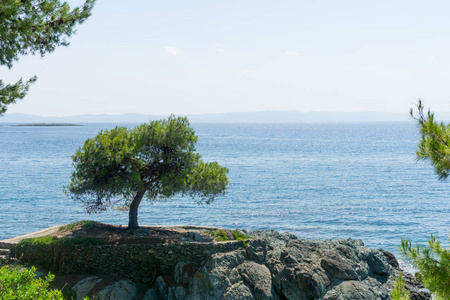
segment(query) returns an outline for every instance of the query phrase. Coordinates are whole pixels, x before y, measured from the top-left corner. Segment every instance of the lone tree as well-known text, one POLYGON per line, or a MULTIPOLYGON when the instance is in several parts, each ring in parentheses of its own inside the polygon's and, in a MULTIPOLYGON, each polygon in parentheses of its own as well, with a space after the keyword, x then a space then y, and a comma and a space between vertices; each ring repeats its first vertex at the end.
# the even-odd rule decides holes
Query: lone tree
MULTIPOLYGON (((75 26, 82 23, 90 16, 95 0, 86 0, 84 4, 71 10, 70 6, 66 2, 62 2, 58 0, 0 0, 0 66, 5 66, 11 69, 14 62, 19 60, 19 56, 38 53, 43 57, 46 53, 50 53, 54 51, 57 46, 69 46, 67 38, 75 33, 75 26)), ((24 81, 21 79, 13 84, 5 84, 0 78, 0 116, 6 112, 8 105, 14 103, 18 100, 23 99, 28 92, 30 84, 36 81, 36 75, 28 80, 24 81)))
MULTIPOLYGON (((439 299, 450 299, 450 250, 443 248, 435 236, 431 236, 426 246, 419 245, 413 246, 411 241, 403 240, 400 249, 403 255, 419 270, 418 275, 426 287, 439 299)), ((434 167, 437 174, 440 180, 445 180, 450 174, 450 124, 447 125, 442 122, 439 123, 435 121, 434 114, 429 110, 424 113, 424 107, 421 101, 419 100, 416 110, 412 109, 410 111, 411 116, 418 122, 421 137, 416 154, 417 160, 429 160, 434 167)))
POLYGON ((105 211, 109 207, 124 209, 129 209, 129 229, 138 229, 138 208, 144 196, 151 201, 165 200, 180 194, 193 196, 200 203, 204 202, 209 204, 219 195, 224 193, 228 184, 227 174, 229 170, 215 162, 209 163, 202 162, 200 155, 194 151, 197 140, 194 130, 189 126, 188 118, 171 116, 166 120, 153 121, 149 124, 143 124, 131 130, 121 126, 111 130, 101 131, 96 137, 86 140, 83 147, 79 148, 72 158, 75 169, 71 176, 71 183, 64 189, 75 201, 80 201, 89 213, 105 211))

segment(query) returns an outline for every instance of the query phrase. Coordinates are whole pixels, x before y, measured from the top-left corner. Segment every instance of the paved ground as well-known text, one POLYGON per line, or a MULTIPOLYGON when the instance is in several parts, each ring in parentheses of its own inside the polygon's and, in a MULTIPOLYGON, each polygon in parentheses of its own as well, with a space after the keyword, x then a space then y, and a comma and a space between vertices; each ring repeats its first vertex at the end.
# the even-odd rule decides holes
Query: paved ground
POLYGON ((38 231, 24 235, 4 240, 0 240, 0 245, 5 244, 15 244, 19 243, 22 239, 30 238, 43 237, 41 236, 53 235, 57 233, 59 228, 64 225, 59 225, 55 226, 38 231))

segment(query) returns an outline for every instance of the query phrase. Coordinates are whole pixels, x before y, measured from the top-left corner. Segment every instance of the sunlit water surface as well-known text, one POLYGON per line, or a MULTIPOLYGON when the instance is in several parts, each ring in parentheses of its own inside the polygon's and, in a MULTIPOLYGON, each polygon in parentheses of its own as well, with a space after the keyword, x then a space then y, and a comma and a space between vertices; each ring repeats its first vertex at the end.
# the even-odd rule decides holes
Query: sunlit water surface
MULTIPOLYGON (((167 225, 180 224, 221 226, 226 228, 269 229, 292 232, 301 238, 337 239, 344 238, 362 239, 367 246, 382 248, 398 255, 398 246, 402 237, 423 244, 432 232, 443 241, 447 240, 450 203, 449 199, 450 183, 438 181, 428 162, 415 162, 415 151, 419 136, 414 124, 398 123, 382 124, 192 124, 199 137, 197 149, 206 161, 216 161, 229 168, 230 185, 227 194, 208 206, 198 206, 190 198, 176 198, 171 201, 154 203, 144 202, 139 209, 139 223, 167 225)), ((116 224, 127 224, 127 213, 114 211, 89 216, 85 210, 63 193, 63 185, 67 184, 72 170, 71 156, 84 141, 102 129, 113 128, 117 124, 85 124, 79 127, 20 127, 2 124, 0 130, 0 240, 61 224, 87 219, 116 224)))

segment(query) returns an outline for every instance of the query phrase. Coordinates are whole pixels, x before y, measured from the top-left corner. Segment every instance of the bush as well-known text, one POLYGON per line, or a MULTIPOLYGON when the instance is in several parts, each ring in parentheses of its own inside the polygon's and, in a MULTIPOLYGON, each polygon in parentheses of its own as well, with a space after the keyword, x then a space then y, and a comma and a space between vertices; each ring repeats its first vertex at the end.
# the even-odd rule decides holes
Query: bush
POLYGON ((0 269, 0 299, 6 300, 19 299, 35 299, 39 300, 50 299, 63 299, 61 291, 49 289, 50 282, 55 278, 50 272, 44 279, 40 278, 35 278, 35 268, 18 270, 17 268, 5 266, 0 269))
POLYGON ((398 279, 397 277, 394 288, 391 292, 391 293, 393 300, 410 300, 410 293, 405 288, 405 282, 402 277, 402 273, 401 272, 398 279))
POLYGON ((71 230, 73 231, 79 229, 89 230, 93 229, 94 225, 99 223, 99 222, 87 220, 81 220, 83 221, 78 221, 73 223, 62 226, 58 229, 58 231, 71 230))
POLYGON ((233 236, 235 240, 241 241, 244 247, 248 247, 248 243, 244 240, 252 238, 249 236, 247 236, 241 232, 237 229, 232 231, 220 229, 216 231, 205 231, 205 233, 207 233, 214 237, 216 241, 228 241, 228 233, 233 236))
POLYGON ((247 244, 246 239, 252 238, 249 236, 247 236, 238 230, 237 229, 233 231, 232 232, 232 233, 235 239, 242 242, 243 246, 246 247, 248 246, 248 242, 247 244))
POLYGON ((90 246, 94 246, 100 244, 104 244, 104 241, 96 238, 91 237, 77 236, 71 237, 59 238, 52 236, 43 236, 45 237, 32 238, 24 239, 20 241, 18 245, 21 247, 28 247, 32 245, 42 246, 49 245, 54 247, 74 249, 76 244, 77 245, 90 246))
POLYGON ((435 237, 432 234, 427 246, 417 245, 413 247, 411 242, 407 240, 402 240, 402 244, 400 249, 404 257, 414 265, 419 271, 416 275, 423 283, 425 287, 431 291, 436 297, 433 299, 450 299, 450 251, 442 247, 435 237))

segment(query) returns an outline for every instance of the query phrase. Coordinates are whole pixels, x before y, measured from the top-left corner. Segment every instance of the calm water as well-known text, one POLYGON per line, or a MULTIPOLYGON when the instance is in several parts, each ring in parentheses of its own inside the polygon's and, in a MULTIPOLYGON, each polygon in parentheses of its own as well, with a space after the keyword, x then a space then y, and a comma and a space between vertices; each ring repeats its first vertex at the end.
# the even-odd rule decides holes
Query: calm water
MULTIPOLYGON (((199 136, 198 149, 206 161, 214 160, 230 169, 229 178, 231 183, 227 195, 208 206, 198 206, 187 197, 153 204, 146 202, 140 207, 139 224, 181 224, 222 226, 227 228, 272 229, 292 232, 302 238, 347 238, 362 239, 366 245, 398 253, 397 247, 403 237, 423 244, 432 232, 443 241, 447 240, 450 203, 449 198, 450 182, 439 182, 427 162, 416 163, 414 153, 419 138, 415 124, 192 124, 199 136)), ((116 124, 86 124, 81 127, 20 127, 0 124, 0 240, 61 224, 87 219, 117 224, 127 224, 127 213, 112 211, 96 215, 88 215, 83 208, 63 194, 62 185, 67 184, 72 169, 71 156, 86 138, 94 136, 101 128, 112 128, 116 124)))

